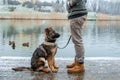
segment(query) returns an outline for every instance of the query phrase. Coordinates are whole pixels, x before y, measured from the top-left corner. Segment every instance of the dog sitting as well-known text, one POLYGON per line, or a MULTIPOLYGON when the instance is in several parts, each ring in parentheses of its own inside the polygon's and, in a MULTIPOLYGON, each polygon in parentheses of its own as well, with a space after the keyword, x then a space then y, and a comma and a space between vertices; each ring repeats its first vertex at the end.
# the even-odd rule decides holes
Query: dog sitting
POLYGON ((57 51, 57 45, 55 44, 56 40, 56 39, 60 37, 60 34, 55 32, 55 30, 54 30, 50 27, 48 28, 46 28, 45 31, 45 42, 44 42, 40 45, 39 46, 34 52, 32 57, 31 60, 31 68, 25 67, 20 67, 12 68, 13 70, 18 71, 22 71, 26 69, 33 70, 33 71, 46 72, 47 73, 51 71, 53 72, 57 72, 58 70, 58 68, 55 63, 55 55, 57 51), (50 69, 49 71, 48 67, 45 66, 47 60, 48 64, 48 65, 50 69))

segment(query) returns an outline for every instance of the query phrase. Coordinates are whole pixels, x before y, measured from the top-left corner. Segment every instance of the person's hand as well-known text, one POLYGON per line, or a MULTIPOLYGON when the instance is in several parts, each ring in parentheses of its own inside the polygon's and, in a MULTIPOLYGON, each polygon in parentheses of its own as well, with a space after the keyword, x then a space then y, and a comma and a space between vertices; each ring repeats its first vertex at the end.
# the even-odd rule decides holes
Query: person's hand
POLYGON ((71 1, 69 1, 69 6, 72 7, 73 7, 73 2, 71 1))

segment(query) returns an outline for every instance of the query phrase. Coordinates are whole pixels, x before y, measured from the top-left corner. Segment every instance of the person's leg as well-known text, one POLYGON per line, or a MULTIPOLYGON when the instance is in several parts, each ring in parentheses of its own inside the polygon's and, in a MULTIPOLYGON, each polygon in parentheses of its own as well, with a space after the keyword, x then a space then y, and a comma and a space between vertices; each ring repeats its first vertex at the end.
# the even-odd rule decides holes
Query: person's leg
MULTIPOLYGON (((74 68, 75 65, 78 64, 83 64, 84 62, 84 49, 82 37, 82 28, 84 21, 85 23, 86 17, 83 16, 83 17, 76 18, 71 20, 70 23, 71 30, 72 40, 74 44, 76 54, 75 57, 75 62, 71 65, 67 65, 68 68, 74 68)), ((71 69, 73 70, 75 69, 71 69)), ((69 73, 69 70, 68 71, 69 73)))
POLYGON ((75 56, 75 60, 82 64, 83 62, 84 64, 84 49, 82 35, 82 28, 84 21, 85 21, 83 17, 78 17, 80 18, 75 18, 77 19, 73 20, 73 22, 71 22, 71 28, 72 40, 74 44, 76 55, 75 56))

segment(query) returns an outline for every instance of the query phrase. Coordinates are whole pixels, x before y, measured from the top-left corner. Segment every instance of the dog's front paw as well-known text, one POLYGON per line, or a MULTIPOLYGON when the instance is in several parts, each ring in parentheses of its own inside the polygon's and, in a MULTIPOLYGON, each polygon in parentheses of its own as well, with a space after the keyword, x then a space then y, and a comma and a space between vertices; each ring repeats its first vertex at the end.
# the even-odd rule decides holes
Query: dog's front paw
POLYGON ((57 73, 59 71, 57 69, 53 69, 52 71, 53 73, 57 73))
POLYGON ((59 69, 59 67, 58 66, 54 66, 55 69, 59 69))

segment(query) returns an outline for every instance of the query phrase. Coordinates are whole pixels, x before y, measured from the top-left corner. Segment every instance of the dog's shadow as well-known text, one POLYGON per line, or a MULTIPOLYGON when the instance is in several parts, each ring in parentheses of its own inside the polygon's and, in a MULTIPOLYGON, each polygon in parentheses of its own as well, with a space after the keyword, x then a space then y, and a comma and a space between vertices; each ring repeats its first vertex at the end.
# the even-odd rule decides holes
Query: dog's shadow
POLYGON ((31 72, 31 75, 34 77, 30 80, 45 80, 43 79, 48 80, 55 80, 55 74, 51 73, 46 73, 48 74, 37 72, 31 72))

